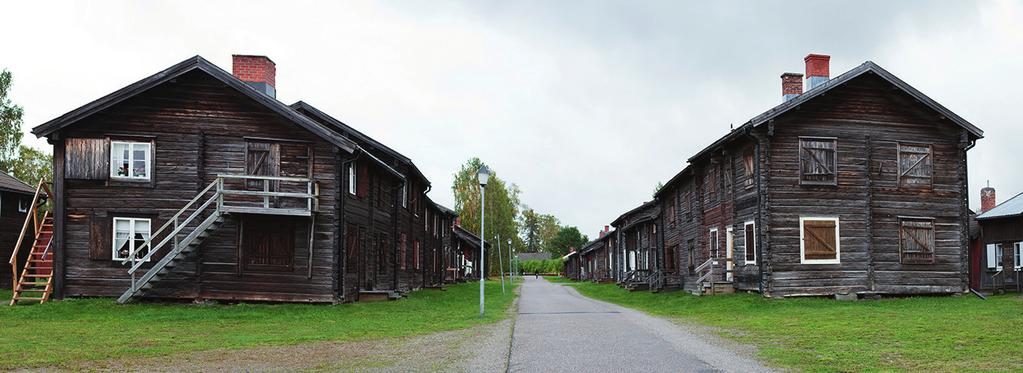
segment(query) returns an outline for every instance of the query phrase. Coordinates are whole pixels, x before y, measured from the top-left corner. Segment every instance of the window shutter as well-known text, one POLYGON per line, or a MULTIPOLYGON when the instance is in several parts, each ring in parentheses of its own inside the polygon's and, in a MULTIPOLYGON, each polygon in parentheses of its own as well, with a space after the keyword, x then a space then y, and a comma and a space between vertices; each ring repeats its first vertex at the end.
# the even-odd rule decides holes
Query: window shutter
POLYGON ((104 180, 108 179, 110 173, 109 166, 109 147, 106 139, 76 138, 69 138, 65 140, 65 179, 93 180, 104 180))
POLYGON ((836 245, 837 247, 837 238, 835 234, 836 222, 829 220, 806 220, 804 223, 804 258, 810 260, 826 260, 835 259, 837 256, 836 245))
POLYGON ((931 185, 932 179, 932 151, 930 146, 926 145, 917 145, 899 144, 898 162, 899 182, 900 187, 918 187, 931 185))
POLYGON ((799 144, 800 182, 804 184, 821 185, 834 185, 837 183, 836 172, 837 163, 836 150, 837 140, 830 139, 801 138, 799 144))
POLYGON ((998 263, 997 252, 996 244, 987 244, 987 251, 986 255, 987 261, 987 268, 994 269, 998 267, 998 263))
POLYGON ((110 240, 113 233, 110 224, 110 219, 93 216, 81 219, 87 220, 90 227, 90 237, 89 252, 91 260, 104 260, 108 261, 112 259, 112 244, 110 240))
POLYGON ((360 197, 367 197, 369 190, 369 171, 366 162, 358 162, 357 189, 357 195, 360 197))
POLYGON ((910 220, 905 220, 901 222, 900 242, 901 258, 902 263, 909 264, 929 264, 934 262, 934 229, 932 221, 910 220))

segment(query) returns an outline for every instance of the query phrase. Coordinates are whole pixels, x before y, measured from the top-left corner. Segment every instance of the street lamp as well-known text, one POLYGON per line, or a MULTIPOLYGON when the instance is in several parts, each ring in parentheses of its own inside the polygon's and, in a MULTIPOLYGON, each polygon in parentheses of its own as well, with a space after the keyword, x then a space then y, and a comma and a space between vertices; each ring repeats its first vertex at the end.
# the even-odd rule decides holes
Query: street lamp
POLYGON ((481 216, 480 239, 480 317, 482 318, 484 314, 484 300, 485 296, 484 291, 485 269, 485 251, 484 253, 485 243, 484 239, 485 213, 485 187, 488 181, 490 174, 490 170, 483 164, 479 169, 477 175, 481 193, 481 216))

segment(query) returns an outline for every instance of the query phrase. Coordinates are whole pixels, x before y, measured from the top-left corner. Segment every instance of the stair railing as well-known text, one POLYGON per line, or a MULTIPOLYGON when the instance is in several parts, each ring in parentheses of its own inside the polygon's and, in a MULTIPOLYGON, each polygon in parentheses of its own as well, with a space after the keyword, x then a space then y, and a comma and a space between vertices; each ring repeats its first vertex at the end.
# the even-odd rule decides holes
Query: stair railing
POLYGON ((30 226, 34 231, 34 239, 38 239, 42 230, 42 225, 45 221, 45 211, 42 220, 39 216, 39 208, 53 200, 53 194, 45 180, 39 179, 29 210, 27 214, 20 234, 9 261, 12 269, 11 273, 12 279, 12 292, 16 292, 19 280, 17 276, 19 272, 17 267, 18 255, 30 226), (46 195, 46 201, 40 201, 40 197, 46 195))
MULTIPOLYGON (((703 273, 696 281, 699 284, 704 282, 710 279, 712 280, 718 266, 718 261, 727 263, 734 260, 731 258, 711 258, 693 270, 694 273, 703 273), (702 272, 706 270, 705 274, 702 272)), ((727 273, 734 272, 731 270, 727 270, 727 269, 722 272, 727 273)))

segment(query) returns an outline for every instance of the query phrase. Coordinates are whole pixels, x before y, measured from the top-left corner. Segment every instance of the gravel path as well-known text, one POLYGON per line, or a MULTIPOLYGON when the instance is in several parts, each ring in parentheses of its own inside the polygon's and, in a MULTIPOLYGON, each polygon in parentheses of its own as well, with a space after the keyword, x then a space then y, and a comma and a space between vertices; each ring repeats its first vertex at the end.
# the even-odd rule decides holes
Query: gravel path
POLYGON ((759 372, 772 370, 750 357, 749 349, 743 349, 731 342, 708 336, 703 332, 637 311, 581 296, 571 287, 554 284, 542 279, 527 278, 522 286, 517 319, 514 327, 509 372, 613 372, 632 371, 655 372, 759 372))

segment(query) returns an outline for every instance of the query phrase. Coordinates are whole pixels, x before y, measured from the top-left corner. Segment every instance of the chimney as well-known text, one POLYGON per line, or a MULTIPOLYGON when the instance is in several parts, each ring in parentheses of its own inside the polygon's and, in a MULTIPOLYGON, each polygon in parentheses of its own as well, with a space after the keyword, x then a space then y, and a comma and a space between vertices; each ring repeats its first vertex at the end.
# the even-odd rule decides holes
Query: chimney
POLYGON ((783 102, 796 97, 803 92, 803 75, 798 73, 784 73, 781 75, 782 83, 783 102))
POLYGON ((232 74, 236 77, 250 85, 258 91, 262 92, 271 97, 275 97, 275 71, 276 73, 275 63, 266 56, 250 55, 232 55, 232 74))
POLYGON ((806 71, 807 85, 807 90, 812 89, 827 81, 829 78, 829 68, 830 56, 819 54, 809 54, 804 58, 806 71))
POLYGON ((982 213, 990 210, 996 206, 996 196, 995 189, 989 186, 981 189, 981 202, 980 213, 982 213))

